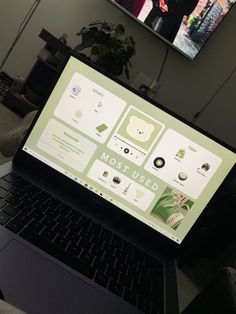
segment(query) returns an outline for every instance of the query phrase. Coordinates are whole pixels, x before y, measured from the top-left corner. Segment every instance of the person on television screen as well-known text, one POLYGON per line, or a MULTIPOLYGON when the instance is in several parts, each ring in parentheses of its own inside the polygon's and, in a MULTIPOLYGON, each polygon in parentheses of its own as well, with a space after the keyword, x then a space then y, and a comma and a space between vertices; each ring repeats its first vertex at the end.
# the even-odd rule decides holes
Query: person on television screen
POLYGON ((135 16, 138 17, 138 16, 141 11, 146 0, 115 0, 115 2, 116 2, 122 6, 125 9, 131 13, 135 16))
POLYGON ((155 30, 162 36, 170 42, 173 42, 179 30, 183 17, 190 15, 197 5, 199 0, 152 0, 153 4, 153 8, 152 8, 144 22, 146 24, 150 27, 154 29, 153 24, 156 19, 159 19, 158 25, 155 30))

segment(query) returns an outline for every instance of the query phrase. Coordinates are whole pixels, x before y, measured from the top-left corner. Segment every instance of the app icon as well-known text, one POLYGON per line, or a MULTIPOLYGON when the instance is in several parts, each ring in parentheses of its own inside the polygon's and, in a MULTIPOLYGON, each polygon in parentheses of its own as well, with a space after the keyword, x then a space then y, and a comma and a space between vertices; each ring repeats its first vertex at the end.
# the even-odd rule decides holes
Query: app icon
POLYGON ((131 182, 124 190, 125 193, 128 193, 129 189, 131 185, 131 182))
POLYGON ((71 90, 72 95, 77 96, 78 96, 78 95, 81 90, 82 89, 78 86, 80 85, 75 84, 75 86, 74 84, 71 90))
POLYGON ((107 125, 103 123, 103 124, 100 125, 96 127, 96 130, 100 133, 104 132, 108 127, 107 125))
POLYGON ((114 176, 113 181, 115 184, 120 184, 121 183, 121 179, 119 177, 115 177, 114 176))
POLYGON ((176 156, 181 159, 183 159, 185 155, 185 149, 181 149, 177 152, 176 156))
POLYGON ((156 168, 161 168, 165 166, 165 162, 164 158, 160 157, 158 157, 154 159, 153 163, 156 168))
POLYGON ((185 172, 181 172, 178 174, 178 178, 182 181, 188 180, 187 179, 187 174, 183 173, 185 172))
POLYGON ((140 199, 144 197, 145 193, 144 192, 140 190, 136 190, 135 195, 137 199, 140 199))
POLYGON ((109 173, 106 171, 103 172, 103 177, 107 177, 109 173))
POLYGON ((202 170, 207 171, 210 169, 210 164, 208 163, 204 163, 201 168, 202 170))

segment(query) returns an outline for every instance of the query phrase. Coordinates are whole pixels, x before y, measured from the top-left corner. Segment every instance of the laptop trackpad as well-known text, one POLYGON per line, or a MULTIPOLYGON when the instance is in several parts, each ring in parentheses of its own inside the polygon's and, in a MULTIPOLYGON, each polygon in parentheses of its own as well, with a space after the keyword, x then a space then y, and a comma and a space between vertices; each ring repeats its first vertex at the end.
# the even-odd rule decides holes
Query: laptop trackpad
POLYGON ((17 241, 13 240, 0 252, 0 286, 7 302, 8 302, 31 314, 50 314, 55 313, 60 314, 89 313, 98 314, 102 313, 102 308, 104 304, 104 297, 103 293, 89 285, 46 258, 35 252, 17 241))

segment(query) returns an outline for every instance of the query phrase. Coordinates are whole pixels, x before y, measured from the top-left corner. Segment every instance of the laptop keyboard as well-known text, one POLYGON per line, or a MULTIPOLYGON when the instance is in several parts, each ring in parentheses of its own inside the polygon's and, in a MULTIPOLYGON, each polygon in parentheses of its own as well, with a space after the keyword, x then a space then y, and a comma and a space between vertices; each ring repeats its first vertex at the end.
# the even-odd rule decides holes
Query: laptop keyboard
POLYGON ((32 184, 15 173, 11 173, 0 179, 0 224, 38 247, 95 282, 126 301, 148 314, 164 314, 163 295, 164 286, 163 279, 163 263, 143 252, 133 245, 92 220, 73 208, 53 197, 47 192, 32 184))

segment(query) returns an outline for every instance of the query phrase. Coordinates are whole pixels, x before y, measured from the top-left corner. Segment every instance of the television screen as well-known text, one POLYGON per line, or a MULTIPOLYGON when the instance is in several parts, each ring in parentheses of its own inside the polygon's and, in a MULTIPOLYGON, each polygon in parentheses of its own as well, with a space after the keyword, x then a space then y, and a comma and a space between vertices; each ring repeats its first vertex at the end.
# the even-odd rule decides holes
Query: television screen
POLYGON ((194 59, 195 57, 207 41, 210 36, 219 25, 226 14, 230 11, 236 0, 108 0, 111 2, 145 26, 175 48, 181 52, 190 59, 194 59))

